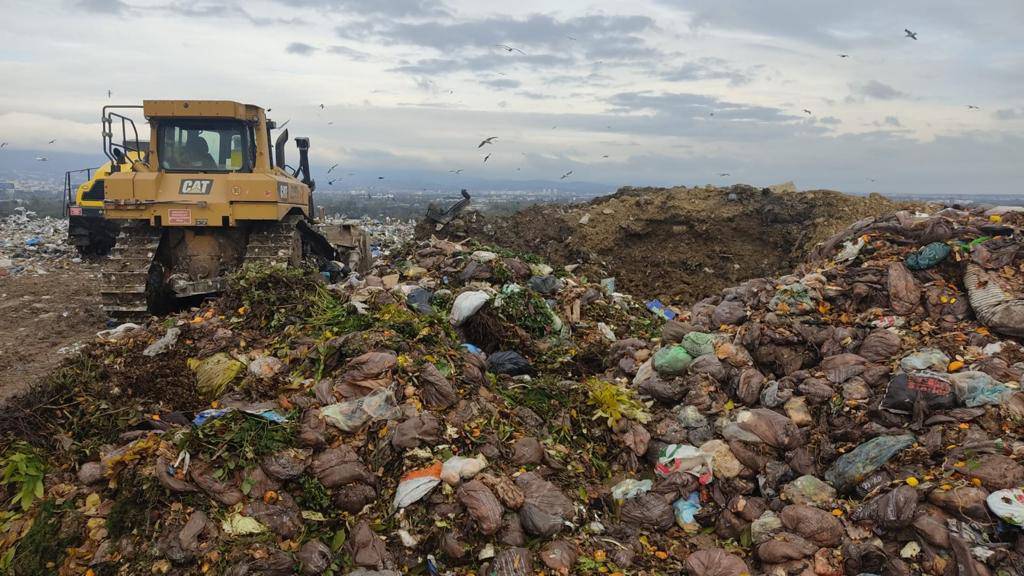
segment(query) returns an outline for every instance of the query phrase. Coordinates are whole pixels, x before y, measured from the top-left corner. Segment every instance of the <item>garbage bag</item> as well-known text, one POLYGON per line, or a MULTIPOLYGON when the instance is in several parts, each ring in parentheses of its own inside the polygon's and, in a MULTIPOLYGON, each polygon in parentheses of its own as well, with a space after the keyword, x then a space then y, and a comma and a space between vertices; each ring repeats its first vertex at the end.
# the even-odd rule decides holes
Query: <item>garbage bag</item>
POLYGON ((909 374, 901 373, 894 376, 888 385, 880 404, 881 408, 897 413, 909 414, 920 399, 930 410, 941 410, 953 408, 957 403, 957 396, 949 379, 940 373, 922 371, 909 374))
POLYGON ((918 505, 918 491, 913 487, 905 484, 893 490, 873 499, 856 510, 851 517, 854 521, 870 520, 878 527, 884 530, 895 530, 909 526, 914 520, 918 505))
POLYGON ((879 436, 865 442, 858 446, 853 450, 839 457, 826 472, 824 479, 841 492, 846 492, 897 454, 911 445, 915 442, 915 437, 909 434, 894 436, 879 436))
POLYGON ((962 463, 954 465, 955 470, 970 478, 979 480, 986 489, 995 490, 1014 488, 1024 485, 1024 467, 1009 457, 998 454, 983 454, 962 463))
POLYGON ((653 374, 648 377, 637 382, 637 388, 640 393, 662 403, 669 404, 675 404, 682 400, 686 393, 687 389, 681 379, 677 378, 672 378, 668 380, 664 380, 656 374, 653 374))
POLYGON ((896 314, 905 316, 913 312, 919 306, 922 292, 921 287, 904 263, 892 263, 888 270, 888 288, 891 307, 896 314))
POLYGON ((531 290, 544 295, 554 294, 560 287, 560 282, 558 278, 552 275, 546 275, 544 276, 532 276, 529 280, 527 284, 531 290))
POLYGON ((428 467, 412 471, 404 475, 400 481, 396 491, 392 507, 396 510, 407 507, 424 497, 441 482, 441 473, 443 466, 441 462, 437 462, 428 467))
POLYGON ((1016 488, 999 490, 992 493, 987 497, 986 502, 993 513, 1003 521, 1014 526, 1024 527, 1024 488, 1016 488))
POLYGON ((967 265, 963 281, 967 289, 972 308, 980 321, 994 332, 1009 336, 1024 337, 1024 299, 1019 296, 1015 297, 1003 289, 998 274, 983 269, 972 263, 967 265))
POLYGON ((287 492, 280 492, 276 502, 269 503, 261 499, 253 500, 247 503, 243 509, 244 514, 255 519, 279 536, 286 538, 291 538, 297 535, 303 528, 303 523, 298 506, 287 492))
POLYGON ((810 475, 805 475, 797 478, 783 487, 781 494, 784 499, 795 504, 809 505, 824 508, 828 507, 836 498, 836 489, 814 476, 810 475))
POLYGON ((525 502, 525 496, 521 488, 514 483, 511 479, 505 476, 496 476, 484 473, 478 476, 479 480, 489 487, 503 505, 508 508, 514 510, 519 510, 525 502))
POLYGON ((231 567, 225 572, 225 576, 292 576, 294 572, 294 562, 290 554, 278 548, 262 549, 262 553, 259 558, 245 560, 231 567))
POLYGON ((747 317, 747 312, 745 307, 742 302, 731 300, 726 300, 717 305, 712 314, 712 320, 715 326, 726 325, 738 325, 743 323, 747 317))
POLYGON ((683 375, 693 360, 693 358, 682 345, 674 345, 676 346, 663 347, 654 354, 653 361, 653 366, 660 376, 676 376, 683 375))
POLYGON ((297 438, 300 445, 313 448, 321 447, 326 444, 326 424, 319 410, 312 408, 304 411, 300 420, 299 432, 297 438))
POLYGON ((442 430, 440 421, 431 412, 423 412, 406 420, 395 427, 391 440, 392 445, 398 450, 405 450, 424 445, 432 447, 439 442, 442 430))
POLYGON ((857 353, 860 356, 871 362, 882 363, 888 362, 891 358, 899 353, 901 348, 901 340, 898 334, 888 329, 876 329, 867 335, 864 339, 857 353))
POLYGON ((430 291, 420 287, 415 287, 410 291, 406 297, 406 305, 412 310, 423 315, 428 315, 433 313, 433 309, 429 303, 433 295, 430 291))
POLYGON ((480 532, 485 535, 491 535, 495 533, 501 528, 503 508, 491 491, 484 483, 478 480, 472 480, 459 487, 456 493, 458 500, 466 509, 469 514, 475 521, 480 532))
POLYGON ((165 335, 151 344, 143 351, 143 355, 149 357, 154 357, 164 353, 172 347, 177 341, 181 333, 181 329, 176 327, 167 328, 165 335))
POLYGON ((649 492, 627 500, 623 503, 620 512, 620 517, 624 523, 644 530, 659 531, 666 531, 675 524, 675 515, 672 507, 668 500, 662 495, 649 492))
POLYGON ((332 500, 335 507, 350 514, 357 514, 366 506, 377 500, 377 494, 374 487, 366 484, 357 482, 351 484, 345 485, 343 489, 335 492, 333 500, 332 500))
POLYGON ((793 561, 797 561, 814 555, 820 546, 796 534, 785 532, 775 534, 757 546, 756 555, 763 562, 769 564, 780 564, 793 561))
POLYGON ((984 523, 992 521, 986 503, 989 492, 981 488, 970 485, 966 486, 957 486, 949 489, 941 488, 932 491, 928 496, 928 502, 953 515, 958 518, 973 520, 984 523))
POLYGON ((942 242, 933 242, 906 256, 905 260, 907 267, 911 270, 924 270, 935 266, 944 260, 950 254, 951 250, 950 246, 942 242))
POLYGON ((211 475, 208 464, 194 462, 189 469, 189 473, 192 480, 202 491, 215 500, 226 506, 233 506, 244 499, 244 494, 230 482, 217 480, 211 475))
POLYGON ((194 359, 188 359, 188 366, 195 372, 197 379, 197 389, 201 396, 208 399, 216 398, 222 395, 227 387, 246 367, 243 363, 233 358, 226 353, 220 352, 202 360, 194 359))
POLYGON ((330 548, 325 544, 319 540, 314 539, 306 542, 300 549, 297 555, 298 560, 300 564, 302 574, 309 576, 316 576, 324 573, 330 566, 333 560, 333 554, 330 548))
POLYGON ((450 323, 454 326, 458 327, 475 314, 490 300, 490 295, 485 292, 479 291, 466 291, 459 294, 453 303, 450 315, 450 323))
POLYGON ((662 341, 672 343, 679 343, 684 339, 686 335, 693 331, 691 325, 674 320, 667 320, 662 326, 662 341))
POLYGON ((669 444, 660 449, 655 469, 660 477, 668 477, 679 472, 685 473, 696 477, 701 484, 707 484, 712 481, 713 473, 711 466, 711 456, 702 452, 696 447, 689 445, 669 444))
POLYGON ((346 363, 341 379, 341 382, 373 389, 381 388, 380 384, 376 381, 385 373, 393 369, 397 363, 397 355, 389 350, 382 352, 369 352, 353 358, 346 363))
POLYGON ((619 482, 612 488, 611 493, 614 500, 621 502, 644 494, 650 491, 652 487, 652 481, 648 479, 643 480, 639 480, 632 478, 628 478, 619 482))
POLYGON ((691 576, 747 576, 751 573, 744 561, 739 557, 719 548, 698 550, 687 557, 685 562, 687 571, 691 576))
POLYGON ((984 372, 970 371, 955 373, 948 377, 952 382, 956 397, 966 406, 970 408, 991 405, 999 405, 1005 403, 1008 398, 1014 394, 1015 390, 999 382, 984 372))
POLYGON ((488 576, 532 576, 534 572, 531 553, 527 548, 511 548, 500 551, 495 557, 488 576))
POLYGON ((361 482, 367 484, 372 484, 376 483, 376 478, 362 462, 359 457, 350 446, 342 444, 338 447, 325 450, 314 457, 310 465, 310 470, 326 488, 337 488, 355 482, 361 482))
POLYGON ((794 504, 784 507, 779 515, 783 525, 787 530, 797 534, 820 546, 827 547, 835 547, 841 542, 844 532, 841 522, 829 512, 810 506, 794 504))
POLYGON ((327 422, 346 432, 355 432, 367 423, 375 420, 391 418, 397 413, 397 405, 394 395, 390 389, 384 388, 379 388, 365 396, 322 407, 321 413, 327 422))
POLYGON ((428 408, 439 410, 444 410, 455 404, 458 399, 458 394, 454 387, 433 363, 426 362, 420 370, 418 383, 419 383, 418 394, 428 408))
POLYGON ((676 523, 679 527, 684 529, 688 526, 692 526, 696 521, 695 515, 701 511, 700 496, 698 492, 693 492, 687 497, 676 500, 672 505, 676 523))
POLYGON ((929 370, 945 372, 950 361, 950 358, 945 353, 940 350, 932 348, 924 348, 907 355, 899 361, 901 369, 907 372, 911 372, 923 370, 929 370))
POLYGON ((301 449, 289 448, 264 456, 260 462, 260 466, 267 475, 276 480, 283 481, 296 479, 304 472, 309 463, 310 451, 301 449))
POLYGON ((758 400, 766 379, 762 373, 752 366, 744 369, 738 374, 735 396, 738 401, 746 405, 754 405, 758 400))
POLYGON ((770 410, 762 408, 750 409, 739 413, 736 421, 740 428, 754 434, 764 442, 772 447, 787 450, 795 449, 803 440, 798 427, 787 417, 770 410))
POLYGON ((534 472, 527 472, 516 478, 515 483, 522 490, 524 497, 524 502, 519 511, 520 519, 524 529, 531 535, 548 538, 558 533, 562 528, 565 521, 572 518, 574 510, 571 501, 563 494, 557 486, 545 480, 534 472))
POLYGON ((540 552, 541 561, 556 574, 567 575, 571 573, 578 557, 577 547, 573 544, 565 540, 558 540, 545 544, 540 552))
POLYGON ((487 359, 487 369, 494 374, 505 374, 513 376, 531 374, 533 369, 528 360, 515 351, 501 351, 491 354, 487 359))
POLYGON ((384 541, 374 533, 368 521, 364 519, 358 522, 347 539, 345 546, 351 560, 356 565, 372 568, 383 569, 387 558, 387 553, 384 541))

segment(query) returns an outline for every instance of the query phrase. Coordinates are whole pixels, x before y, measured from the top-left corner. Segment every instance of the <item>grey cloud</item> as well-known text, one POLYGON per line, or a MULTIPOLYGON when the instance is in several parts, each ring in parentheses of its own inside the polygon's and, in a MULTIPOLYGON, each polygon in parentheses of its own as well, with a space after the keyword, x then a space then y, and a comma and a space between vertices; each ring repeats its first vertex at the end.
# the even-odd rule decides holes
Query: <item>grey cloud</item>
POLYGON ((871 98, 881 100, 891 100, 908 96, 909 95, 893 87, 876 80, 872 80, 864 83, 853 83, 850 85, 851 93, 851 97, 858 96, 864 98, 871 98))
POLYGON ((608 101, 616 112, 628 112, 647 111, 670 117, 698 119, 702 121, 712 118, 717 121, 750 121, 764 123, 781 123, 790 122, 801 119, 797 116, 784 113, 782 109, 733 103, 708 96, 685 93, 674 93, 656 94, 648 92, 627 92, 614 95, 608 101), (714 117, 709 116, 714 112, 714 117))
POLYGON ((1005 121, 1016 120, 1024 118, 1024 108, 1017 109, 1011 108, 1001 109, 995 111, 993 115, 996 119, 1005 121))
POLYGON ((89 12, 108 14, 122 14, 129 10, 130 6, 121 0, 78 0, 73 3, 73 6, 89 12))
POLYGON ((534 91, 518 91, 516 95, 527 98, 537 100, 550 99, 554 99, 555 97, 551 95, 538 92, 534 91))
POLYGON ((304 23, 300 18, 282 18, 278 17, 272 18, 254 15, 240 5, 234 2, 208 2, 192 0, 183 0, 160 6, 154 9, 165 13, 190 18, 220 18, 224 19, 241 18, 257 26, 267 26, 277 24, 291 25, 304 23))
POLYGON ((515 79, 501 78, 496 79, 489 79, 480 81, 483 84, 498 89, 514 89, 521 86, 521 82, 515 79))
POLYGON ((434 16, 448 15, 449 12, 443 1, 438 0, 273 0, 284 5, 303 8, 316 8, 341 11, 362 15, 378 15, 396 17, 434 16))
POLYGON ((326 51, 332 54, 344 56, 357 61, 367 61, 371 56, 371 54, 341 45, 332 45, 327 48, 326 51))
POLYGON ((886 116, 884 120, 885 124, 888 125, 898 127, 902 127, 900 120, 895 116, 886 116))
POLYGON ((286 48, 286 52, 299 55, 308 55, 317 51, 317 48, 311 45, 300 42, 291 42, 286 48))
POLYGON ((668 81, 688 81, 721 79, 728 80, 730 85, 742 85, 750 82, 752 77, 731 67, 726 61, 718 58, 703 58, 686 63, 679 67, 662 74, 662 79, 668 81))
POLYGON ((828 116, 817 119, 819 123, 827 125, 839 125, 843 122, 841 120, 835 117, 831 116, 828 116))

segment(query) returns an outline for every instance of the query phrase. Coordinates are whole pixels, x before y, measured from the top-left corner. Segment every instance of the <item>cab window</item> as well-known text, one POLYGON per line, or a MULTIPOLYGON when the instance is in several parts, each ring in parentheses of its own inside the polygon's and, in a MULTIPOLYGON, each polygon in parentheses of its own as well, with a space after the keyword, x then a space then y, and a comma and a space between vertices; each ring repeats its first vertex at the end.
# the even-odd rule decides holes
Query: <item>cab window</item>
POLYGON ((254 164, 248 143, 251 138, 251 128, 241 122, 233 121, 165 121, 160 124, 159 135, 160 147, 158 151, 161 169, 169 171, 194 172, 251 172, 254 164))

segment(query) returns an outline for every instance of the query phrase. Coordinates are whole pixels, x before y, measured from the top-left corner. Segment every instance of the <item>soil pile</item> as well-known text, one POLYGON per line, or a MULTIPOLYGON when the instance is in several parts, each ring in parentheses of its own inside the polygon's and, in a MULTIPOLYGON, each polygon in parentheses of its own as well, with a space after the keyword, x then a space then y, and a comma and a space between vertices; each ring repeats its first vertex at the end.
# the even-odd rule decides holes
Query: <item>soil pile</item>
POLYGON ((473 212, 467 213, 439 232, 427 223, 421 223, 417 233, 421 239, 437 233, 455 239, 468 237, 536 255, 555 265, 581 264, 576 272, 593 278, 614 277, 623 290, 637 296, 687 304, 744 280, 788 272, 820 242, 857 221, 911 205, 889 201, 881 196, 857 197, 826 190, 802 192, 762 189, 739 185, 728 188, 625 188, 613 195, 573 206, 535 205, 508 217, 488 218, 473 212))
POLYGON ((503 249, 474 247, 435 238, 400 250, 367 277, 333 285, 301 269, 245 268, 224 297, 185 314, 107 330, 75 358, 0 414, 0 497, 0 567, 12 575, 59 574, 393 575, 406 574, 687 574, 695 576, 758 574, 1013 574, 1024 562, 1024 347, 1024 214, 995 215, 946 209, 928 216, 901 211, 858 224, 824 240, 793 274, 747 281, 709 296, 684 310, 659 309, 657 315, 607 282, 595 282, 503 249))

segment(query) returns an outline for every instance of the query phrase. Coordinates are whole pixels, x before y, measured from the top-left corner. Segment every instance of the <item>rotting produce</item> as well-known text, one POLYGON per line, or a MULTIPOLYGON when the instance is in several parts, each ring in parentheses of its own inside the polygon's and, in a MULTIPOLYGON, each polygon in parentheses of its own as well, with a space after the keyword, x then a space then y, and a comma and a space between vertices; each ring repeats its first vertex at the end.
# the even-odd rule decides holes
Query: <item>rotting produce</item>
POLYGON ((246 265, 220 299, 160 321, 111 329, 3 414, 4 490, 12 501, 3 514, 3 565, 14 574, 339 574, 690 574, 696 576, 756 574, 1014 574, 1023 563, 1024 465, 1021 325, 1024 320, 1024 215, 946 209, 928 215, 903 211, 863 220, 825 241, 789 276, 750 280, 683 309, 659 307, 657 315, 604 279, 582 277, 494 247, 434 239, 410 244, 365 276, 330 285, 311 271, 246 265))

